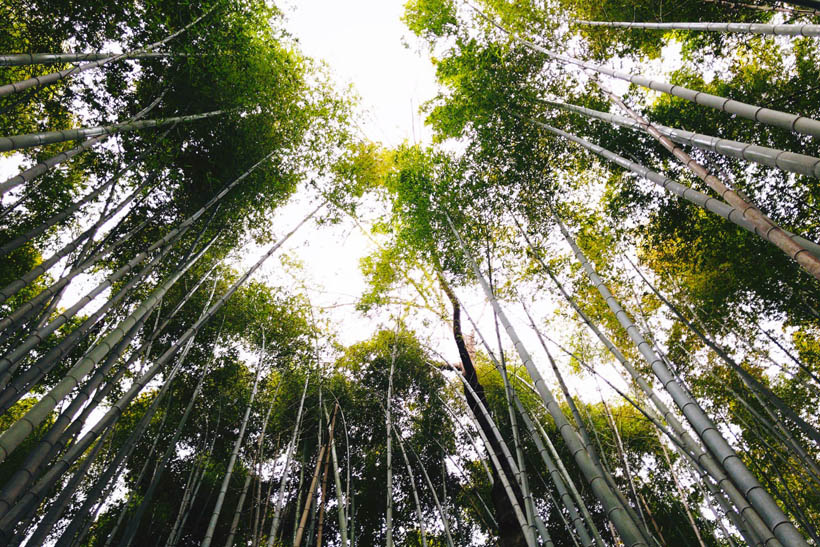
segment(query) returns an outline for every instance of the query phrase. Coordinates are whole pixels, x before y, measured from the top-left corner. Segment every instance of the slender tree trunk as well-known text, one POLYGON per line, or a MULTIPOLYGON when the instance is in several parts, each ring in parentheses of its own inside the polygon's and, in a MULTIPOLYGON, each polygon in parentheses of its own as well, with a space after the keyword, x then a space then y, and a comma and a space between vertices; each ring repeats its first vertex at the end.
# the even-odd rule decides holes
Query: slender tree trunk
POLYGON ((529 527, 523 512, 524 497, 518 483, 514 481, 518 474, 517 467, 512 463, 512 458, 501 437, 496 435, 497 431, 488 412, 489 407, 476 371, 464 341, 461 329, 460 305, 453 291, 440 275, 440 284, 453 305, 453 334, 461 361, 461 372, 468 406, 474 414, 488 444, 487 449, 493 459, 494 480, 491 495, 499 528, 500 541, 502 546, 514 547, 524 545, 531 545, 533 538, 525 532, 529 527))
POLYGON ((762 35, 813 36, 820 36, 820 25, 804 24, 776 24, 742 23, 705 22, 661 23, 621 22, 575 20, 574 24, 583 26, 655 30, 677 30, 728 33, 742 33, 762 35))
MULTIPOLYGON (((401 441, 399 440, 399 445, 408 475, 412 493, 414 499, 416 511, 416 516, 418 523, 421 539, 421 547, 427 547, 426 531, 418 493, 412 468, 401 441)), ((398 431, 393 431, 393 435, 399 436, 398 431)), ((343 540, 343 547, 347 544, 346 540, 343 540)))
POLYGON ((252 478, 251 470, 249 469, 246 475, 246 477, 233 517, 228 537, 225 544, 225 547, 233 547, 236 534, 238 528, 239 522, 246 497, 252 478))

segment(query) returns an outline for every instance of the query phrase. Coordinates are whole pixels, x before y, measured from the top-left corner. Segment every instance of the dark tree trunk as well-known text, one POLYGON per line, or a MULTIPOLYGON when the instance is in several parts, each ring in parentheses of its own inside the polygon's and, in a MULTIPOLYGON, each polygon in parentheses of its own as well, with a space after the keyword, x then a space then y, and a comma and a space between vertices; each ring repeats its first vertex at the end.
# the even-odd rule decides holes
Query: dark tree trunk
MULTIPOLYGON (((479 404, 483 404, 486 409, 490 408, 486 398, 484 389, 479 380, 469 352, 465 343, 461 329, 460 314, 460 307, 457 300, 448 285, 442 279, 442 286, 453 304, 453 334, 458 349, 461 362, 463 375, 480 401, 476 401, 475 397, 465 388, 464 393, 470 408, 491 445, 491 449, 499 456, 503 473, 508 477, 511 486, 519 503, 520 507, 524 507, 524 498, 516 480, 516 476, 505 459, 500 457, 503 452, 479 404)), ((491 497, 499 530, 500 546, 505 547, 523 547, 527 545, 525 537, 516 517, 513 507, 503 485, 497 469, 493 463, 491 468, 494 482, 491 492, 491 497)))

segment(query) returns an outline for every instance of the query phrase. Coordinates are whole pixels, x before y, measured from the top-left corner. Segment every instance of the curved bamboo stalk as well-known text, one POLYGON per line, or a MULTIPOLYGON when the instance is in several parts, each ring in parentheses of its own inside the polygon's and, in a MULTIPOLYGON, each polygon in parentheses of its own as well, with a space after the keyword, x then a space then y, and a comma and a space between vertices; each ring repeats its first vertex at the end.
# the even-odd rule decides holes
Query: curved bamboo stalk
POLYGON ((162 39, 147 46, 121 54, 57 72, 35 77, 5 85, 0 87, 0 97, 8 95, 31 88, 38 87, 56 82, 69 76, 102 66, 110 62, 122 59, 126 59, 135 54, 140 54, 149 52, 167 43, 177 36, 181 34, 210 14, 220 4, 215 4, 212 8, 179 30, 162 39))
POLYGON ((488 299, 491 303, 521 358, 540 395, 574 457, 596 495, 603 505, 609 519, 613 522, 628 545, 648 547, 642 533, 632 520, 624 508, 594 464, 590 455, 591 447, 584 446, 575 431, 568 422, 556 400, 547 387, 540 373, 495 299, 478 267, 449 217, 445 214, 450 228, 462 247, 466 257, 488 299))
POLYGON ((617 319, 667 391, 704 443, 725 468, 730 479, 738 489, 745 493, 749 502, 759 513, 769 528, 785 546, 807 546, 806 541, 738 456, 697 402, 681 387, 664 361, 657 356, 620 305, 604 284, 558 217, 553 215, 562 233, 593 284, 598 290, 617 319))
POLYGON ((811 36, 820 36, 820 25, 808 24, 771 24, 749 23, 699 22, 680 22, 658 23, 626 22, 593 21, 581 20, 576 20, 572 23, 583 26, 656 30, 677 30, 728 33, 742 33, 762 35, 811 36))
MULTIPOLYGON (((752 144, 720 138, 708 135, 665 126, 658 124, 652 124, 660 133, 678 144, 688 145, 728 156, 778 168, 782 170, 816 178, 820 178, 820 158, 752 144)), ((572 104, 555 101, 544 101, 552 106, 568 111, 574 112, 618 125, 639 130, 643 130, 640 124, 628 118, 572 104)))
MULTIPOLYGON (((235 464, 244 440, 244 434, 250 417, 251 411, 256 395, 264 361, 264 332, 263 334, 263 343, 258 362, 256 376, 252 387, 250 399, 246 407, 237 438, 236 437, 226 470, 217 498, 204 538, 201 544, 202 547, 207 547, 211 544, 216 527, 232 475, 235 464)), ((248 479, 250 479, 250 471, 248 471, 248 479)))
MULTIPOLYGON (((538 121, 531 120, 538 126, 554 134, 576 143, 590 151, 614 163, 639 175, 647 180, 696 205, 722 217, 770 242, 767 232, 760 233, 756 226, 744 218, 741 211, 715 198, 710 197, 670 179, 635 162, 626 159, 610 151, 579 137, 538 121)), ((820 257, 820 245, 793 234, 784 232, 796 243, 807 250, 816 257, 820 257)))
MULTIPOLYGON (((449 518, 445 510, 442 506, 425 466, 412 446, 408 444, 407 446, 413 454, 418 462, 426 483, 439 513, 443 526, 448 547, 454 547, 454 545, 450 529, 449 518)), ((397 432, 395 432, 398 443, 402 454, 406 457, 404 445, 401 435, 397 432)))
MULTIPOLYGON (((331 436, 330 441, 331 452, 337 501, 337 508, 339 523, 339 528, 341 539, 341 547, 348 547, 347 521, 345 504, 346 500, 341 499, 344 491, 342 487, 335 442, 335 438, 331 436)), ((328 414, 327 409, 323 407, 324 412, 327 422, 331 421, 328 414)), ((411 485, 415 493, 415 486, 411 473, 411 485)), ((426 541, 423 541, 423 547, 426 547, 426 541)), ((338 401, 335 406, 340 408, 338 401)), ((418 500, 416 495, 416 501, 418 507, 418 500)), ((422 530, 422 536, 424 539, 424 533, 422 530)), ((422 518, 418 512, 419 518, 422 518)))

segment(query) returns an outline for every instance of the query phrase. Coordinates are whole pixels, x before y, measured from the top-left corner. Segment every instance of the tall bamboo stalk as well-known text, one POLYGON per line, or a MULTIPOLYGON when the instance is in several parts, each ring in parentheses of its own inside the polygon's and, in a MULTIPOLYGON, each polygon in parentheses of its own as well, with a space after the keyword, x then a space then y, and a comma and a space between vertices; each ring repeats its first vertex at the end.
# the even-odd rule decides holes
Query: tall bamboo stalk
POLYGON ((742 33, 762 35, 789 36, 820 36, 820 25, 808 24, 776 24, 742 23, 704 22, 671 22, 665 23, 621 22, 574 20, 573 24, 589 27, 600 27, 657 30, 674 30, 697 31, 728 33, 742 33))

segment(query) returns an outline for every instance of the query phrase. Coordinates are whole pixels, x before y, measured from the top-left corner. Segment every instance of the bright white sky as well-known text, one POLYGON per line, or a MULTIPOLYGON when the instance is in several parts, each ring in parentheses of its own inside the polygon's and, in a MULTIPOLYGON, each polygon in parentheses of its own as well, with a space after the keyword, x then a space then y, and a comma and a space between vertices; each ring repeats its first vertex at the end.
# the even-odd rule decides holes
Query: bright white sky
POLYGON ((429 140, 430 131, 422 128, 423 122, 417 113, 419 104, 433 97, 436 91, 434 70, 426 54, 426 50, 405 27, 401 20, 405 0, 287 0, 283 6, 287 16, 287 28, 298 38, 303 52, 310 56, 327 62, 340 83, 354 83, 363 105, 369 112, 361 126, 368 138, 393 147, 405 141, 415 142, 429 140))

